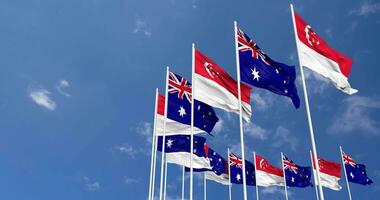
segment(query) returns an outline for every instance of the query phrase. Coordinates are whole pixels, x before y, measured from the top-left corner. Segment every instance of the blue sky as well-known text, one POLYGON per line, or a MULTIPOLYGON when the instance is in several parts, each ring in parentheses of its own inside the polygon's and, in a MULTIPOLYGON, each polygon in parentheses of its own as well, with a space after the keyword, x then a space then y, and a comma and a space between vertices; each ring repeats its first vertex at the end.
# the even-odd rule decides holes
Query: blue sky
MULTIPOLYGON (((36 0, 0 0, 0 167, 0 198, 24 200, 63 199, 82 200, 115 199, 145 199, 148 191, 150 150, 154 104, 154 93, 156 86, 163 92, 165 66, 170 65, 175 72, 189 78, 191 67, 191 43, 195 41, 198 48, 225 68, 232 76, 236 77, 233 34, 233 21, 237 20, 241 28, 247 33, 274 59, 293 65, 298 64, 288 1, 259 1, 143 0, 138 1, 118 0, 72 0, 58 1, 36 0)), ((377 154, 380 136, 380 111, 378 52, 380 29, 380 2, 367 0, 347 1, 294 1, 296 11, 332 46, 352 58, 354 62, 350 78, 351 85, 359 90, 358 94, 348 96, 337 90, 324 79, 306 70, 306 74, 318 152, 324 158, 339 162, 339 145, 356 160, 367 165, 369 175, 374 181, 373 185, 366 187, 350 184, 354 199, 376 199, 380 194, 380 161, 377 154)), ((261 89, 252 89, 253 116, 251 124, 245 126, 246 151, 249 156, 255 151, 279 166, 281 150, 300 165, 309 165, 310 142, 300 82, 298 78, 297 83, 301 100, 301 109, 295 110, 287 98, 278 96, 261 89)), ((217 110, 220 121, 214 132, 215 137, 206 136, 209 144, 222 155, 226 155, 228 146, 239 154, 238 115, 217 110)), ((168 196, 172 199, 180 198, 180 167, 170 164, 168 179, 168 196)), ((209 181, 209 199, 227 199, 227 188, 209 181)), ((291 188, 291 199, 311 199, 314 194, 314 188, 300 189, 291 188)), ((283 199, 281 188, 260 189, 260 195, 268 199, 283 199)), ((330 199, 347 199, 345 184, 342 180, 343 191, 337 192, 325 189, 325 196, 330 199)), ((196 176, 195 191, 197 200, 202 197, 201 176, 196 176)), ((234 199, 241 199, 242 186, 233 186, 234 199)), ((249 188, 249 197, 254 198, 254 188, 249 188)))

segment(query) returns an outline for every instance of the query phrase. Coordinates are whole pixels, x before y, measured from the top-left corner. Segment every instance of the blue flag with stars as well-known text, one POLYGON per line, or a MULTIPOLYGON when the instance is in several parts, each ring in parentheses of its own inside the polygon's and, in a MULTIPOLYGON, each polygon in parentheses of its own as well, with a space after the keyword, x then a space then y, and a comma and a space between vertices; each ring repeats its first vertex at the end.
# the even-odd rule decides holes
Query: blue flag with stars
MULTIPOLYGON (((190 167, 190 151, 191 145, 190 139, 191 139, 189 135, 170 135, 165 137, 165 150, 167 162, 176 164, 181 165, 186 167, 190 167)), ((211 169, 210 165, 210 161, 204 157, 205 153, 205 145, 206 139, 203 137, 194 135, 193 152, 193 168, 204 168, 211 169)), ((157 151, 162 151, 163 136, 159 136, 157 142, 157 151)))
MULTIPOLYGON (((191 124, 191 83, 182 77, 174 73, 170 72, 169 71, 168 93, 168 101, 167 116, 168 118, 181 123, 189 125, 191 124)), ((206 104, 196 100, 194 100, 194 126, 208 133, 210 133, 219 119, 216 115, 212 107, 206 104)))
MULTIPOLYGON (((230 164, 229 162, 230 167, 230 171, 231 183, 236 184, 243 184, 243 179, 242 172, 243 174, 242 165, 242 159, 241 159, 232 153, 230 153, 229 158, 230 164)), ((256 185, 255 176, 255 169, 254 165, 250 162, 246 160, 245 161, 246 177, 247 179, 246 184, 249 185, 254 186, 256 185)))
MULTIPOLYGON (((192 170, 195 172, 206 172, 206 177, 207 179, 215 181, 219 183, 227 185, 229 184, 228 167, 227 161, 220 155, 217 153, 206 144, 205 145, 205 153, 204 157, 210 160, 210 163, 211 169, 207 168, 197 169, 192 170)), ((185 168, 185 169, 188 173, 190 170, 189 168, 185 168)))
POLYGON ((283 159, 284 169, 286 181, 286 186, 291 187, 305 187, 312 186, 314 185, 310 182, 311 180, 311 167, 302 167, 297 165, 291 160, 284 156, 283 159))
POLYGON ((369 185, 373 183, 373 182, 367 175, 366 171, 366 167, 365 165, 356 163, 354 160, 343 152, 343 158, 346 171, 346 175, 348 179, 349 182, 355 183, 363 185, 369 185))
POLYGON ((253 86, 266 89, 277 94, 285 96, 290 97, 295 107, 299 108, 300 104, 300 100, 297 93, 297 89, 295 84, 296 74, 295 67, 291 66, 275 61, 268 57, 250 37, 238 28, 237 29, 237 35, 240 66, 241 81, 245 82, 253 86))

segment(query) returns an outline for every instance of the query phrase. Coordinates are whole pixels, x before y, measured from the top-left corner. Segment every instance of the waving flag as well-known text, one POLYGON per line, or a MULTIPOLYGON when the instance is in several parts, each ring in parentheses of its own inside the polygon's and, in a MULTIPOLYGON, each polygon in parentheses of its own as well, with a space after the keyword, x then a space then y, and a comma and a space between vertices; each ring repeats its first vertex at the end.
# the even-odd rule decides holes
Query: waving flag
MULTIPOLYGON (((195 52, 195 68, 194 81, 196 85, 196 89, 194 93, 195 99, 208 104, 214 107, 220 108, 225 110, 231 112, 239 113, 238 100, 238 95, 237 82, 222 68, 216 63, 196 49, 195 52)), ((252 114, 250 102, 250 92, 251 88, 247 85, 241 83, 241 93, 243 117, 248 122, 252 114)))
POLYGON ((346 175, 348 179, 349 182, 351 182, 363 185, 369 185, 373 183, 373 181, 367 176, 366 169, 365 165, 361 164, 357 164, 353 159, 343 152, 342 151, 343 155, 342 156, 343 158, 346 171, 346 175))
POLYGON ((313 186, 311 182, 310 183, 311 177, 311 167, 302 167, 295 164, 292 160, 288 159, 288 157, 284 156, 283 159, 284 169, 286 181, 286 186, 291 187, 304 187, 313 186))
POLYGON ((348 78, 351 70, 352 60, 346 56, 332 48, 316 33, 314 31, 309 24, 305 21, 294 11, 294 21, 296 28, 296 38, 297 46, 299 54, 299 59, 303 65, 327 78, 331 81, 336 88, 348 94, 353 94, 357 92, 357 90, 352 88, 351 87, 348 81, 348 78))
POLYGON ((240 64, 240 68, 241 80, 253 86, 266 89, 277 94, 286 96, 290 97, 295 107, 298 108, 300 105, 300 100, 297 93, 297 89, 295 84, 296 76, 295 66, 289 66, 285 64, 275 61, 268 57, 250 37, 241 30, 242 29, 237 28, 237 36, 239 56, 240 64))
MULTIPOLYGON (((168 108, 166 127, 167 130, 166 135, 184 134, 186 135, 190 134, 191 116, 191 83, 182 77, 171 72, 169 72, 168 95, 168 108)), ((214 111, 212 107, 206 104, 196 100, 194 100, 194 133, 205 132, 210 133, 215 125, 219 120, 214 111)), ((160 95, 159 98, 157 113, 159 117, 158 118, 157 135, 162 135, 163 131, 164 108, 165 98, 160 95)))
MULTIPOLYGON (((212 149, 206 144, 205 145, 205 153, 204 157, 210 161, 211 169, 207 168, 198 169, 194 169, 195 172, 204 172, 206 176, 206 179, 214 181, 225 185, 229 185, 228 165, 226 160, 212 149)), ((190 171, 190 169, 186 167, 186 171, 190 171)))
MULTIPOLYGON (((343 188, 339 185, 339 181, 341 177, 341 165, 338 163, 330 161, 328 161, 318 157, 319 168, 320 173, 321 185, 328 188, 337 191, 339 191, 343 188)), ((315 171, 315 169, 314 160, 313 162, 313 167, 315 171)))
MULTIPOLYGON (((241 159, 232 153, 231 152, 229 156, 230 164, 229 162, 230 167, 231 179, 231 183, 236 184, 243 184, 242 165, 242 159, 241 159)), ((246 160, 245 161, 246 177, 247 179, 246 184, 249 185, 254 186, 256 185, 255 176, 255 170, 254 165, 250 162, 246 160)))
MULTIPOLYGON (((168 136, 165 136, 165 151, 167 158, 167 162, 185 166, 186 167, 190 167, 190 136, 186 135, 172 135, 168 136)), ((202 137, 198 136, 194 136, 194 144, 193 149, 194 147, 193 160, 193 168, 207 168, 211 170, 210 161, 204 157, 205 153, 205 143, 206 139, 202 137)), ((159 135, 157 145, 157 150, 160 151, 162 150, 162 143, 163 137, 159 135)))
POLYGON ((283 186, 284 184, 283 174, 283 170, 280 168, 275 167, 270 164, 266 159, 258 155, 256 155, 256 167, 257 185, 260 186, 266 187, 273 186, 283 186))
MULTIPOLYGON (((172 118, 167 117, 166 122, 166 135, 175 135, 180 134, 189 135, 190 133, 191 126, 187 124, 179 123, 181 122, 176 121, 176 117, 172 118)), ((163 135, 164 112, 165 102, 165 98, 163 95, 159 94, 157 102, 157 107, 156 120, 157 118, 156 127, 156 134, 159 135, 163 135)), ((196 127, 194 127, 194 132, 195 134, 199 133, 204 132, 204 131, 196 127)), ((172 105, 176 102, 171 102, 172 105)), ((177 105, 177 107, 181 107, 179 106, 177 105)))

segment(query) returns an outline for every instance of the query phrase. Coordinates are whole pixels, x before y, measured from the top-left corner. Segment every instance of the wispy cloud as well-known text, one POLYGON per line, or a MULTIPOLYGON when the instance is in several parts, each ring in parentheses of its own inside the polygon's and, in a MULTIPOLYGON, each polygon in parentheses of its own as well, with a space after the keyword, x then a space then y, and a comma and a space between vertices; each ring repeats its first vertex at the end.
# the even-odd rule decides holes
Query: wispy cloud
MULTIPOLYGON (((317 73, 316 73, 311 70, 304 68, 305 69, 304 72, 305 78, 307 81, 308 91, 309 91, 314 94, 324 94, 330 83, 328 79, 326 78, 325 78, 317 73)), ((301 78, 299 76, 298 80, 301 82, 301 78)))
POLYGON ((264 140, 265 140, 269 137, 267 136, 271 133, 269 131, 263 128, 256 124, 252 123, 245 123, 244 126, 244 133, 248 134, 247 135, 257 139, 264 140))
POLYGON ((132 158, 135 158, 135 155, 138 154, 138 151, 133 148, 134 147, 128 144, 122 144, 124 145, 115 146, 115 149, 119 151, 119 152, 127 155, 132 158))
MULTIPOLYGON (((278 195, 284 196, 285 194, 284 188, 282 187, 266 187, 261 190, 260 189, 261 194, 266 195, 272 195, 272 196, 277 194, 278 195)), ((288 197, 292 196, 293 194, 292 192, 288 190, 288 197)))
POLYGON ((84 178, 83 176, 83 180, 85 185, 85 189, 89 191, 96 191, 100 189, 100 183, 97 181, 92 181, 89 177, 85 176, 84 178))
POLYGON ((140 178, 125 177, 124 178, 124 182, 127 184, 135 184, 140 183, 142 179, 140 178))
POLYGON ((134 34, 142 34, 147 37, 148 37, 148 38, 152 36, 152 33, 148 26, 146 22, 141 19, 136 19, 135 21, 135 25, 133 31, 134 34))
POLYGON ((264 111, 272 107, 274 101, 275 96, 267 91, 264 92, 256 91, 251 94, 253 102, 253 103, 255 110, 262 111, 264 111))
POLYGON ((63 90, 65 90, 65 89, 70 87, 70 85, 68 81, 66 80, 60 80, 57 86, 56 87, 57 91, 62 95, 68 97, 72 96, 71 95, 63 90))
POLYGON ((371 14, 374 14, 380 11, 380 3, 373 3, 370 1, 363 1, 359 7, 360 8, 353 9, 349 11, 349 14, 360 16, 367 16, 371 14))
POLYGON ((343 105, 339 112, 333 117, 333 120, 327 131, 328 133, 338 135, 351 133, 355 131, 362 134, 365 133, 373 135, 380 135, 380 125, 378 121, 373 119, 371 115, 373 112, 377 112, 380 108, 380 100, 375 100, 368 97, 358 96, 350 96, 343 101, 343 105))
POLYGON ((278 126, 276 130, 273 137, 275 142, 273 143, 272 144, 273 147, 277 148, 281 147, 285 145, 291 148, 292 151, 296 151, 297 146, 299 141, 297 137, 292 134, 291 133, 288 129, 282 126, 278 126))
POLYGON ((213 131, 215 134, 216 135, 220 134, 222 132, 223 128, 224 121, 223 119, 219 117, 219 120, 214 127, 213 131))
POLYGON ((328 29, 327 27, 324 31, 327 36, 331 39, 333 39, 333 30, 330 26, 328 29))
POLYGON ((56 108, 56 103, 52 100, 50 96, 49 97, 50 93, 48 90, 41 88, 39 89, 30 89, 29 93, 29 97, 38 105, 43 107, 51 111, 54 111, 56 108))
POLYGON ((197 4, 197 0, 192 0, 192 8, 195 9, 198 7, 197 4))
POLYGON ((152 123, 146 122, 140 122, 138 126, 135 129, 136 132, 146 138, 150 145, 152 142, 152 138, 153 132, 152 123))

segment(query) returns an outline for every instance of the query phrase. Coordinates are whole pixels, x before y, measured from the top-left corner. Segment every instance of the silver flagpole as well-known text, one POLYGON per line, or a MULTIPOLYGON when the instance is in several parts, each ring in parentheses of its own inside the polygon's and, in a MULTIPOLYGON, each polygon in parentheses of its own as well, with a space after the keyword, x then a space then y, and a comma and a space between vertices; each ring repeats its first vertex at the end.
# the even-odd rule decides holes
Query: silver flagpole
POLYGON ((169 71, 169 67, 167 67, 166 70, 166 74, 165 93, 165 99, 164 118, 163 131, 162 142, 162 146, 161 161, 161 165, 160 184, 160 191, 159 200, 162 200, 163 198, 162 192, 163 194, 164 169, 165 165, 164 165, 166 161, 165 160, 165 143, 166 137, 165 139, 166 131, 166 122, 167 114, 168 96, 168 81, 169 71))
MULTIPOLYGON (((154 150, 155 148, 154 153, 153 170, 152 185, 152 189, 151 200, 153 200, 155 196, 155 183, 156 171, 157 155, 157 143, 158 137, 156 131, 157 133, 156 127, 156 123, 155 121, 154 130, 154 150)), ((158 92, 157 95, 158 97, 158 92)))
POLYGON ((281 159, 283 172, 284 178, 284 182, 285 194, 286 200, 288 200, 288 194, 287 189, 286 178, 284 164, 284 156, 282 151, 281 153, 281 159))
POLYGON ((314 185, 316 195, 316 199, 319 200, 318 189, 318 184, 316 178, 315 171, 313 165, 314 167, 313 162, 312 152, 310 149, 310 159, 312 166, 313 175, 314 185))
MULTIPOLYGON (((317 156, 318 158, 317 152, 314 135, 312 122, 310 110, 309 105, 308 96, 306 86, 303 69, 303 66, 300 59, 300 54, 298 50, 297 32, 296 27, 294 13, 293 5, 291 4, 290 4, 292 16, 294 31, 297 49, 299 64, 301 74, 305 103, 308 121, 309 128, 311 141, 312 145, 313 155, 313 159, 316 164, 316 171, 317 179, 318 183, 320 183, 320 177, 319 166, 317 156)), ((321 185, 322 184, 318 184, 319 191, 319 193, 321 200, 324 200, 323 190, 321 185)))
POLYGON ((184 184, 185 186, 185 166, 182 166, 182 200, 184 200, 184 195, 185 189, 184 184))
POLYGON ((231 174, 230 159, 230 151, 228 147, 228 164, 229 180, 229 186, 228 184, 229 188, 229 200, 232 200, 232 193, 231 188, 232 190, 231 178, 231 174))
POLYGON ((157 110, 158 92, 158 88, 156 88, 155 99, 154 119, 153 126, 152 142, 151 157, 150 177, 149 191, 149 195, 148 199, 152 200, 153 193, 154 187, 153 178, 155 175, 154 167, 155 163, 155 157, 156 151, 155 147, 156 139, 156 120, 157 110))
POLYGON ((207 200, 207 183, 206 176, 206 172, 203 173, 204 177, 204 181, 203 179, 204 183, 204 200, 207 200))
POLYGON ((259 193, 258 189, 260 188, 258 188, 257 177, 257 172, 256 174, 257 170, 256 165, 257 164, 256 161, 256 154, 257 153, 253 152, 254 158, 253 157, 254 161, 255 175, 255 181, 256 185, 255 183, 256 187, 256 200, 259 200, 259 193))
POLYGON ((245 158, 244 138, 243 127, 242 111, 241 94, 240 74, 240 65, 238 48, 237 35, 237 23, 238 22, 234 21, 234 31, 235 39, 234 37, 235 43, 236 63, 237 74, 238 96, 239 115, 240 135, 241 150, 242 160, 242 166, 243 174, 242 172, 243 180, 243 192, 244 200, 247 200, 247 194, 246 177, 245 158))
POLYGON ((168 167, 167 158, 167 154, 165 154, 165 171, 164 182, 164 186, 163 199, 166 200, 167 194, 166 196, 167 186, 167 175, 168 167))
POLYGON ((190 143, 191 141, 190 148, 190 200, 193 200, 193 155, 194 131, 194 92, 195 88, 194 81, 195 61, 195 45, 196 44, 192 43, 192 86, 191 105, 191 128, 190 139, 191 137, 190 143))
POLYGON ((341 145, 340 147, 340 151, 341 155, 342 163, 344 170, 345 177, 346 181, 347 187, 349 198, 351 200, 352 200, 352 198, 349 184, 347 174, 345 165, 343 155, 343 151, 341 145))

